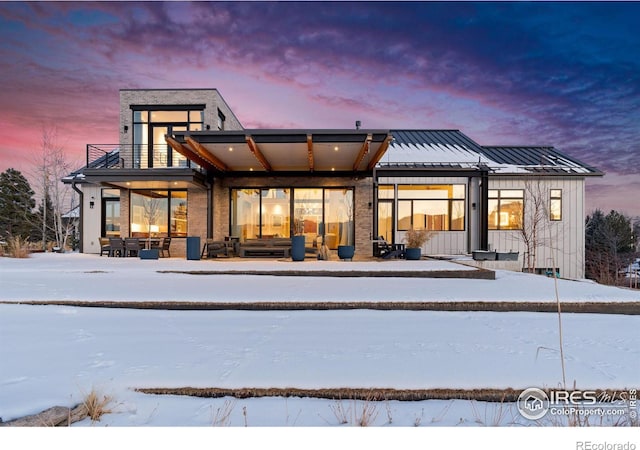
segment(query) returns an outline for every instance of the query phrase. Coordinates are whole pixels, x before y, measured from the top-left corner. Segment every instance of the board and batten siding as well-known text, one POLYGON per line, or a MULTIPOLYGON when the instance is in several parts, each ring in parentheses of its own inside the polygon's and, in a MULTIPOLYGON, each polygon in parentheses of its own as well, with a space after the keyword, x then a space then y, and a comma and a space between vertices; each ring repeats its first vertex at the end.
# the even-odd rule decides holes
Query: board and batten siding
POLYGON ((101 249, 99 238, 101 237, 102 202, 101 199, 101 187, 97 185, 87 184, 83 184, 81 187, 83 193, 82 200, 83 202, 81 210, 83 214, 83 232, 81 238, 83 241, 83 253, 92 253, 99 254, 101 249), (89 207, 93 197, 94 207, 89 207))
MULTIPOLYGON (((422 248, 423 254, 438 255, 459 255, 468 253, 467 247, 469 227, 469 210, 468 206, 470 201, 476 201, 469 199, 469 179, 466 177, 379 177, 377 181, 378 185, 428 185, 451 184, 462 184, 466 186, 466 198, 465 231, 440 231, 427 242, 422 248)), ((396 243, 403 243, 406 232, 397 230, 397 222, 398 200, 396 195, 394 202, 394 208, 396 215, 394 226, 396 243)))
MULTIPOLYGON (((541 245, 537 250, 536 267, 541 268, 552 268, 555 256, 555 265, 559 268, 561 278, 584 278, 585 215, 584 202, 584 179, 575 177, 533 177, 525 178, 507 177, 501 178, 491 177, 489 181, 489 189, 517 189, 524 190, 524 197, 525 218, 532 201, 532 192, 542 191, 545 198, 545 205, 549 204, 549 189, 560 189, 562 193, 562 221, 546 221, 541 227, 544 236, 541 245)), ((519 261, 524 268, 524 254, 526 250, 520 231, 512 230, 489 230, 489 248, 500 252, 513 251, 519 251, 519 261)))

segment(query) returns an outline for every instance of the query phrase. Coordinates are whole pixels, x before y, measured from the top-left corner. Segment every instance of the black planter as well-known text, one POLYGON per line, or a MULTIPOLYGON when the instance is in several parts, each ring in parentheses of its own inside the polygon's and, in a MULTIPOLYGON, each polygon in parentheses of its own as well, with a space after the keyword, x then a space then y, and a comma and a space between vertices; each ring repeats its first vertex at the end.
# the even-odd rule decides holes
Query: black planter
POLYGON ((304 261, 305 257, 305 236, 293 236, 292 239, 291 257, 293 261, 304 261))
POLYGON ((497 253, 496 254, 496 260, 505 261, 517 261, 519 253, 517 252, 507 252, 503 253, 499 252, 497 253))
POLYGON ((159 259, 159 250, 155 248, 151 249, 142 249, 139 251, 139 255, 140 259, 159 259))
POLYGON ((338 256, 340 259, 347 260, 351 261, 354 255, 354 246, 352 245, 341 245, 339 246, 338 247, 338 256))
POLYGON ((421 258, 421 248, 406 248, 405 251, 405 259, 408 260, 420 260, 421 258))
POLYGON ((473 258, 474 260, 483 261, 496 260, 496 252, 494 251, 477 250, 472 252, 473 258))

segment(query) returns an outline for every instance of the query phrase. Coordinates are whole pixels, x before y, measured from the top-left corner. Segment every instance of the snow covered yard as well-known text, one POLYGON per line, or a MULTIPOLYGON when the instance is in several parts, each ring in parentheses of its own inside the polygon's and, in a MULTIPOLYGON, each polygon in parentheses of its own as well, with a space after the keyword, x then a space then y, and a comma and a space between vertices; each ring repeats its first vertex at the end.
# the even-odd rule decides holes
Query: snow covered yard
MULTIPOLYGON (((416 278, 406 279, 380 278, 272 277, 264 276, 246 277, 235 275, 191 275, 184 273, 160 273, 161 271, 296 270, 368 270, 372 271, 443 270, 473 270, 467 266, 447 261, 407 261, 403 260, 358 262, 324 261, 291 262, 267 259, 263 260, 220 259, 193 261, 175 258, 155 260, 142 260, 135 258, 110 258, 76 253, 64 254, 35 254, 29 259, 0 258, 0 300, 15 301, 25 300, 146 301, 208 301, 212 302, 307 301, 320 302, 343 301, 508 301, 555 301, 553 279, 508 271, 496 271, 496 280, 475 280, 416 278)), ((599 285, 589 281, 558 280, 561 301, 589 302, 640 301, 640 292, 599 285)))
MULTIPOLYGON (((362 414, 367 402, 288 398, 217 399, 146 395, 132 389, 147 387, 289 387, 496 388, 557 387, 561 381, 556 315, 550 313, 401 311, 185 311, 135 310, 0 304, 0 416, 5 421, 57 405, 76 405, 91 388, 113 397, 113 412, 94 425, 135 426, 338 426, 343 415, 353 425, 362 414), (224 410, 230 411, 225 420, 220 420, 224 410)), ((198 276, 175 273, 158 273, 158 270, 227 270, 234 264, 242 264, 242 269, 333 264, 354 267, 375 264, 396 271, 413 265, 426 270, 441 270, 455 263, 437 261, 368 263, 192 261, 174 259, 146 261, 73 254, 42 254, 23 260, 0 258, 0 300, 12 302, 37 299, 217 301, 358 300, 369 301, 416 300, 453 301, 478 300, 554 301, 553 279, 517 273, 498 272, 495 280, 283 277, 222 275, 198 276)), ((567 382, 581 388, 626 389, 636 387, 640 370, 640 317, 619 315, 563 314, 567 382)), ((530 425, 511 404, 430 400, 415 402, 377 402, 369 424, 382 426, 530 425)), ((560 279, 560 298, 564 301, 640 301, 640 292, 560 279)), ((92 425, 87 419, 76 426, 92 425)))

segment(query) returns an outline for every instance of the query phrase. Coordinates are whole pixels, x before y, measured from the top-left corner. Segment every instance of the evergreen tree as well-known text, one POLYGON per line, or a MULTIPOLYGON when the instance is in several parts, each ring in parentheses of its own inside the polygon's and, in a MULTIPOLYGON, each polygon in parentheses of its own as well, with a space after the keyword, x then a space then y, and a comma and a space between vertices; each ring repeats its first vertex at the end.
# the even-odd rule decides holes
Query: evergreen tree
POLYGON ((12 168, 10 168, 0 174, 0 239, 6 239, 12 236, 19 236, 25 239, 30 238, 35 220, 35 216, 32 209, 35 207, 34 193, 27 180, 20 172, 12 168))
POLYGON ((619 270, 627 264, 634 250, 635 238, 631 220, 623 214, 612 210, 607 216, 600 210, 596 210, 591 216, 587 216, 585 234, 585 252, 586 262, 585 266, 587 278, 592 278, 601 283, 610 284, 615 284, 618 278, 619 270))

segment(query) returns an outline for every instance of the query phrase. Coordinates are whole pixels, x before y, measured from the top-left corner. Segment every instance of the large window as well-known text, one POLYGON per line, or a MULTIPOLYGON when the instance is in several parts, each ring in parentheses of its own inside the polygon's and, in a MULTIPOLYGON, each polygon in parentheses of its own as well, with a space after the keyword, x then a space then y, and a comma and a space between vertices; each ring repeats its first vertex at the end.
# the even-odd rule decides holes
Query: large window
POLYGON ((188 232, 187 207, 187 191, 145 190, 131 191, 131 214, 130 233, 132 237, 186 237, 188 232))
POLYGON ((172 149, 165 141, 165 135, 172 135, 176 132, 189 131, 203 131, 204 113, 203 109, 198 108, 190 109, 186 107, 176 107, 178 110, 151 110, 137 109, 133 111, 133 153, 134 157, 133 168, 168 167, 185 167, 190 166, 190 162, 182 155, 172 149))
POLYGON ((394 242, 394 231, 393 227, 394 223, 394 217, 393 213, 394 209, 394 185, 378 185, 378 199, 377 222, 377 237, 380 236, 384 238, 387 242, 394 242))
POLYGON ((120 189, 102 189, 102 211, 101 232, 101 236, 106 237, 120 237, 120 189))
POLYGON ((353 190, 349 188, 263 188, 231 189, 231 233, 242 241, 254 238, 291 237, 291 233, 305 236, 305 246, 314 247, 323 239, 330 249, 335 249, 339 245, 354 245, 354 231, 353 190))
POLYGON ((326 243, 330 249, 336 249, 340 245, 354 245, 354 231, 353 190, 349 189, 324 189, 324 204, 325 232, 324 238, 326 243))
POLYGON ((550 189, 550 221, 562 221, 562 189, 550 189))
POLYGON ((259 238, 290 237, 290 189, 234 189, 231 193, 231 234, 238 237, 243 241, 247 239, 259 238))
POLYGON ((488 196, 489 196, 488 204, 489 208, 489 229, 494 230, 522 230, 524 213, 524 190, 489 190, 488 196))
POLYGON ((465 231, 465 204, 466 190, 465 185, 398 185, 398 230, 405 231, 411 229, 424 229, 442 231, 465 231))

